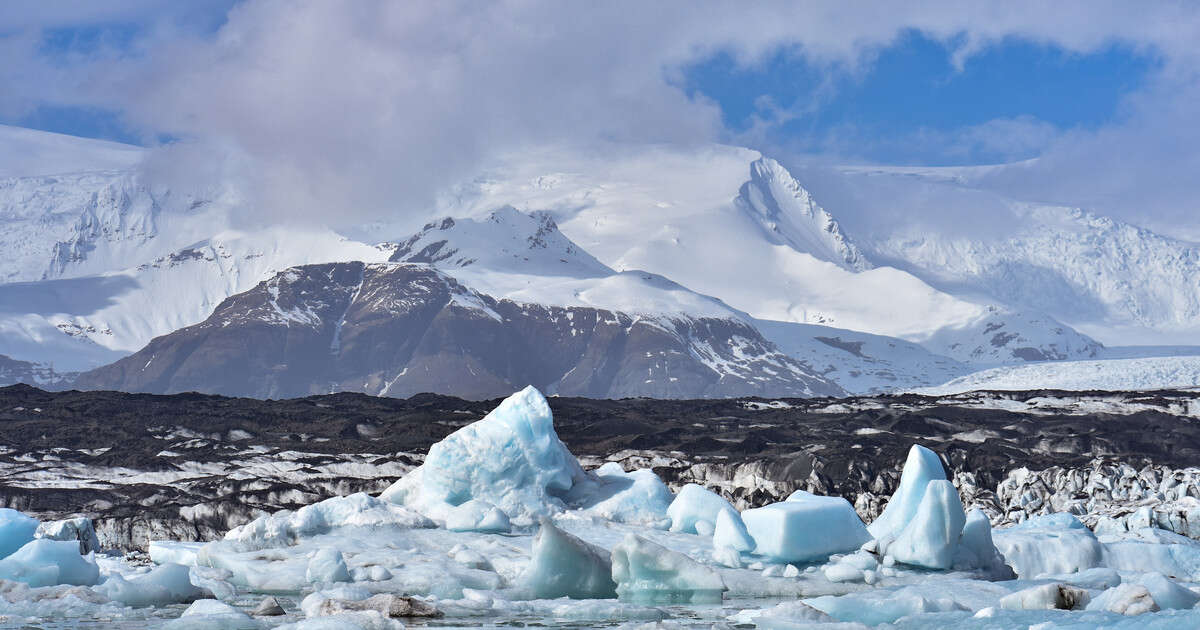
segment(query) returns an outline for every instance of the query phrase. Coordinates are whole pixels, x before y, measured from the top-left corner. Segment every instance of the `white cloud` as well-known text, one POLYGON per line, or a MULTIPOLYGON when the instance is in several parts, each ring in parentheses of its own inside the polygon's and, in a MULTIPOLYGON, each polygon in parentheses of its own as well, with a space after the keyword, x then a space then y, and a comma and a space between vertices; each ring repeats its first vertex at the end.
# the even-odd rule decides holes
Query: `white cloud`
MULTIPOLYGON (((1113 191, 1107 198, 1128 198, 1140 183, 1109 171, 1143 170, 1116 157, 1129 151, 1171 173, 1173 165, 1195 163, 1192 146, 1172 147, 1171 125, 1198 126, 1188 107, 1172 104, 1171 90, 1194 85, 1199 13, 1186 4, 1069 2, 981 3, 706 3, 421 2, 292 0, 253 0, 233 8, 217 33, 198 35, 172 25, 177 16, 161 17, 132 50, 112 50, 68 63, 39 56, 28 30, 64 22, 63 12, 8 9, 13 32, 0 41, 9 64, 0 69, 0 110, 19 108, 37 100, 117 108, 142 129, 179 135, 194 141, 169 153, 175 168, 157 167, 178 177, 200 172, 228 173, 210 164, 235 158, 257 212, 265 216, 362 218, 423 213, 438 189, 472 174, 492 154, 544 143, 587 143, 603 139, 700 143, 725 137, 715 105, 705 100, 690 101, 672 82, 682 65, 721 50, 750 65, 785 46, 819 64, 854 71, 909 28, 958 45, 958 60, 1006 37, 1021 37, 1083 53, 1118 42, 1163 55, 1162 87, 1130 105, 1131 113, 1119 127, 1046 139, 1044 129, 1031 121, 999 121, 960 141, 1047 147, 1040 181, 1046 195, 1069 196, 1100 176, 1113 191)), ((1158 200, 1166 204, 1184 196, 1177 191, 1158 200)), ((756 128, 762 139, 770 135, 769 123, 756 128)), ((74 21, 111 19, 107 13, 74 21)))

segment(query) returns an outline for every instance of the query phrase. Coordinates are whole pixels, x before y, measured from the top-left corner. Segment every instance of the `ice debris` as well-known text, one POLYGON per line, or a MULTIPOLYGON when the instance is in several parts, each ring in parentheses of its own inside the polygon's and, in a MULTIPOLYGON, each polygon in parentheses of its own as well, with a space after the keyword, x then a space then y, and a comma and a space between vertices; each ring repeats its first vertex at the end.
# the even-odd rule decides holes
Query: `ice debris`
POLYGON ((323 583, 350 582, 351 578, 343 556, 339 550, 329 547, 323 547, 314 552, 308 563, 305 576, 306 580, 311 583, 323 583))
POLYGON ((190 603, 200 599, 213 598, 213 593, 193 585, 189 568, 178 564, 164 564, 153 569, 147 573, 127 579, 119 574, 110 574, 95 590, 112 600, 133 607, 163 606, 178 603, 190 603))
POLYGON ((1156 611, 1160 609, 1147 587, 1142 585, 1125 583, 1107 590, 1096 597, 1087 605, 1086 609, 1112 612, 1125 615, 1137 615, 1156 611))
POLYGON ((734 507, 726 500, 714 492, 696 484, 686 484, 678 493, 665 512, 671 521, 670 532, 700 533, 699 529, 706 529, 711 535, 714 531, 718 514, 725 510, 735 511, 734 507))
POLYGON ((1090 597, 1086 590, 1065 584, 1059 583, 1051 583, 1024 589, 1003 597, 999 600, 1000 608, 1014 610, 1070 610, 1081 609, 1089 603, 1090 597))
POLYGON ((534 539, 530 562, 520 581, 531 590, 534 597, 544 599, 567 597, 574 599, 612 598, 617 596, 616 584, 613 579, 614 572, 611 557, 608 551, 587 543, 560 530, 549 519, 543 518, 538 532, 534 539))
POLYGON ((651 542, 630 533, 612 551, 612 577, 617 583, 616 591, 620 599, 641 603, 720 603, 726 587, 720 575, 712 568, 696 561, 684 554, 651 542))
POLYGON ((100 551, 100 544, 92 522, 89 518, 81 517, 40 523, 34 537, 60 541, 71 540, 78 541, 81 555, 100 551))
POLYGON ((0 559, 7 557, 34 539, 39 524, 38 520, 28 516, 16 510, 9 508, 0 508, 0 559))
POLYGON ((470 531, 484 533, 508 533, 511 529, 510 520, 504 512, 487 501, 480 499, 472 499, 462 504, 445 510, 445 528, 451 531, 464 532, 470 531))
POLYGON ((0 579, 4 579, 22 582, 34 587, 49 586, 64 584, 75 585, 93 585, 99 582, 99 568, 91 554, 85 557, 80 555, 78 542, 72 541, 60 541, 37 539, 27 543, 0 561, 0 579))
POLYGON ((713 537, 713 549, 729 548, 737 552, 750 552, 755 550, 756 542, 749 533, 741 515, 731 508, 724 508, 717 514, 713 537))

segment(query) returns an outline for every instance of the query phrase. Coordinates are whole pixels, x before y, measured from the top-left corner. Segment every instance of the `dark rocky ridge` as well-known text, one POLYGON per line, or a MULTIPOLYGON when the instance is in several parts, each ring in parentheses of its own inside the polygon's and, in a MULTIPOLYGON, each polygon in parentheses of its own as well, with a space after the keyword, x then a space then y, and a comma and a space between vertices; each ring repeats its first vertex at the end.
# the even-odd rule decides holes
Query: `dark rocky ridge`
MULTIPOLYGON (((381 490, 420 460, 430 445, 456 429, 485 415, 498 401, 475 401, 425 394, 402 400, 348 393, 275 401, 190 394, 166 396, 104 392, 47 392, 23 385, 0 389, 0 493, 3 504, 54 519, 79 513, 95 518, 104 544, 134 548, 153 538, 208 539, 248 520, 255 511, 293 508, 336 494, 381 490)), ((673 487, 692 481, 715 488, 743 507, 779 500, 797 488, 856 498, 890 496, 909 446, 918 442, 939 452, 952 475, 971 475, 978 492, 968 499, 987 504, 990 494, 1013 469, 1087 468, 1098 458, 1140 468, 1149 464, 1181 468, 1200 462, 1200 420, 1185 415, 1200 394, 1184 392, 1131 393, 999 392, 936 398, 907 396, 838 399, 648 400, 550 399, 559 436, 586 465, 618 460, 628 467, 650 466, 673 487)))
POLYGON ((531 383, 551 393, 602 398, 649 395, 657 398, 826 395, 842 393, 842 389, 778 350, 751 325, 734 318, 666 316, 652 318, 593 308, 547 306, 498 300, 465 287, 450 276, 426 264, 346 262, 303 266, 283 271, 249 291, 227 298, 206 321, 155 339, 137 353, 79 376, 75 387, 158 393, 193 391, 263 398, 280 398, 343 391, 400 397, 433 390, 481 400, 503 395, 531 383))

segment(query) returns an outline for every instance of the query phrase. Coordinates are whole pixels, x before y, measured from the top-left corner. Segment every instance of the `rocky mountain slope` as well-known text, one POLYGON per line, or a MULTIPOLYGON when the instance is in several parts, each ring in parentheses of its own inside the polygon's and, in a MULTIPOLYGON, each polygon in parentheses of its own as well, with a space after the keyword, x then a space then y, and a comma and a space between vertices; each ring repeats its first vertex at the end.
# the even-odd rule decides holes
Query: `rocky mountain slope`
MULTIPOLYGON (((679 312, 638 313, 583 306, 558 306, 501 299, 476 291, 427 264, 371 264, 353 262, 295 267, 223 302, 206 321, 153 340, 146 348, 111 365, 81 375, 75 384, 87 388, 158 392, 200 391, 275 398, 343 390, 399 397, 448 387, 468 398, 489 398, 530 383, 555 393, 606 398, 645 396, 664 398, 758 395, 835 395, 843 390, 776 349, 749 325, 732 316, 717 317, 679 312)), ((655 294, 652 276, 640 292, 655 294)), ((639 287, 632 286, 621 295, 634 294, 639 287)))

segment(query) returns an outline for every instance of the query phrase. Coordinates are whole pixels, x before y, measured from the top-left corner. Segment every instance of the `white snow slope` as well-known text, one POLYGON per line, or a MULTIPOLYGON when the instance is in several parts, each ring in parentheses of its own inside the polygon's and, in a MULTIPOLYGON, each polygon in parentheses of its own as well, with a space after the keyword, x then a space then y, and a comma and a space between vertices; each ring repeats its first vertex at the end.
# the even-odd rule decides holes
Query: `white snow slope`
MULTIPOLYGON (((549 150, 514 156, 447 194, 430 216, 476 217, 484 221, 455 235, 475 252, 473 264, 454 272, 482 290, 518 301, 599 306, 633 312, 739 313, 752 320, 777 344, 856 391, 917 387, 961 376, 967 369, 1048 359, 1091 359, 1112 354, 1075 328, 1107 334, 1130 325, 1150 343, 1157 331, 1188 325, 1191 299, 1200 305, 1200 287, 1188 285, 1191 246, 1074 211, 1021 207, 1033 223, 1019 246, 964 246, 959 232, 930 233, 918 244, 900 229, 888 235, 840 222, 779 164, 750 150, 709 144, 701 147, 625 146, 589 151, 549 150), (544 211, 560 225, 564 242, 508 248, 504 240, 530 236, 488 216, 509 203, 522 212, 544 211), (1064 278, 1078 274, 1096 265, 1105 284, 1086 299, 1063 289, 1064 278), (1001 258, 1048 271, 1040 275, 988 274, 1001 258), (1130 286, 1123 308, 1138 315, 1122 321, 1111 307, 1130 286), (837 327, 833 330, 778 327, 769 321, 837 327), (1169 291, 1172 300, 1153 302, 1144 292, 1169 291), (1025 289, 1025 299, 996 284, 1025 289), (1058 308, 1074 301, 1084 305, 1074 310, 1058 308), (1135 279, 1120 284, 1122 272, 1135 279)), ((140 348, 153 337, 200 321, 223 299, 288 266, 320 262, 387 259, 392 249, 347 239, 329 228, 281 226, 249 232, 236 230, 230 217, 245 210, 243 201, 223 190, 194 196, 145 186, 138 172, 139 148, 0 126, 0 322, 0 353, 70 371, 94 367, 140 348)), ((962 179, 915 171, 904 178, 958 187, 962 179)))
POLYGON ((936 387, 916 388, 913 392, 931 395, 946 395, 978 390, 1021 390, 1052 389, 1081 391, 1088 390, 1106 390, 1115 391, 1195 388, 1200 386, 1200 356, 1177 356, 1103 360, 1046 362, 991 368, 957 378, 936 387))

